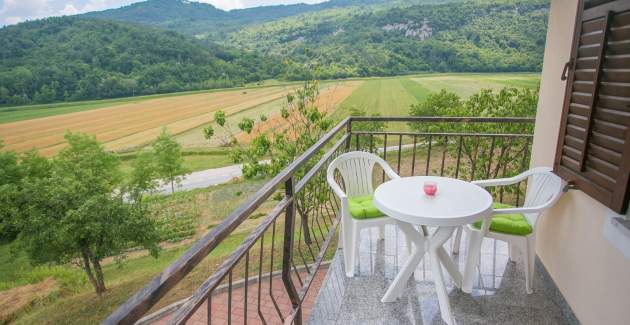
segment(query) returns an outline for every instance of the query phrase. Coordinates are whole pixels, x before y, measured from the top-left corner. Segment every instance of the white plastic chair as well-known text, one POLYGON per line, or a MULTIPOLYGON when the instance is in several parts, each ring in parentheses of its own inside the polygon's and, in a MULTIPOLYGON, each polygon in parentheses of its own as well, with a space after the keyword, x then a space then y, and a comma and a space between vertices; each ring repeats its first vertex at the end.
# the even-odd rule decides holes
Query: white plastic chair
MULTIPOLYGON (((360 240, 360 233, 361 229, 371 227, 379 227, 379 239, 384 239, 384 226, 387 224, 396 224, 394 219, 386 216, 382 217, 366 219, 357 219, 353 218, 349 210, 349 197, 354 197, 372 195, 374 191, 373 184, 373 169, 375 164, 379 164, 387 176, 391 179, 395 179, 400 178, 384 160, 376 155, 366 152, 356 151, 342 154, 338 157, 328 166, 327 173, 327 182, 341 202, 341 225, 339 245, 344 249, 344 262, 347 277, 353 277, 354 275, 360 240), (339 171, 342 177, 345 188, 345 193, 335 180, 335 171, 339 171)), ((408 249, 410 248, 411 243, 407 241, 408 249)))
MULTIPOLYGON (((514 261, 516 257, 516 249, 523 253, 523 259, 525 268, 526 290, 528 294, 533 293, 536 228, 538 218, 543 211, 553 206, 558 200, 563 192, 564 182, 559 176, 555 175, 550 167, 537 167, 510 178, 474 181, 473 183, 483 187, 512 185, 530 178, 527 188, 525 200, 523 207, 495 209, 493 215, 521 213, 532 227, 532 233, 525 235, 515 235, 496 232, 489 230, 491 220, 485 220, 479 230, 471 225, 460 227, 457 231, 453 247, 453 254, 458 253, 463 228, 469 236, 477 234, 476 238, 471 238, 471 245, 475 251, 468 254, 480 254, 480 242, 485 237, 501 240, 508 243, 510 260, 514 261), (472 243, 477 240, 477 243, 472 243)), ((465 270, 468 272, 473 270, 465 270)))

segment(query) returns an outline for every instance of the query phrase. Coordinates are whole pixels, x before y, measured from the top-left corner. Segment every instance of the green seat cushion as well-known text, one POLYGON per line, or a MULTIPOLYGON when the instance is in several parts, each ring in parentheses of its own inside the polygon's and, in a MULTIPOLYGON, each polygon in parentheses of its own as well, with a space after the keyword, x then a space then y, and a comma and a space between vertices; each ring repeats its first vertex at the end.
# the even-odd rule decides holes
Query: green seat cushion
POLYGON ((384 216, 382 212, 377 209, 373 202, 373 195, 367 196, 352 197, 348 198, 349 208, 351 216, 356 219, 365 219, 376 218, 384 216))
MULTIPOLYGON (((490 226, 490 231, 508 234, 519 235, 527 235, 533 232, 532 226, 528 222, 524 215, 519 213, 513 213, 511 214, 501 214, 493 216, 490 226)), ((496 209, 513 208, 513 206, 500 203, 494 203, 492 208, 496 209)), ((480 229, 482 221, 480 220, 472 224, 474 228, 480 229)))

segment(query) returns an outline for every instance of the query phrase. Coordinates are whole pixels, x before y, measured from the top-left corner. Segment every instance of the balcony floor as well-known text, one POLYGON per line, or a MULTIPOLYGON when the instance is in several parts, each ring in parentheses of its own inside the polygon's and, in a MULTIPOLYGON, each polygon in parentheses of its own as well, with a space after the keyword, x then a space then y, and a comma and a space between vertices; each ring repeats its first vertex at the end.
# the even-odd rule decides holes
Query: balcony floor
MULTIPOLYGON (((320 291, 308 323, 313 325, 326 324, 444 324, 441 318, 428 258, 423 259, 409 283, 405 293, 395 303, 381 303, 380 299, 407 258, 407 253, 402 233, 392 226, 387 226, 384 242, 377 240, 377 229, 366 229, 362 231, 358 272, 354 278, 346 278, 344 272, 342 250, 337 251, 320 291)), ((526 295, 523 265, 521 261, 513 262, 508 261, 508 248, 506 243, 489 239, 483 240, 480 270, 477 275, 472 295, 465 293, 454 287, 445 271, 451 305, 458 324, 563 324, 575 323, 570 318, 566 318, 559 293, 544 271, 537 265, 534 292, 526 295)), ((466 254, 466 238, 464 233, 460 255, 452 257, 462 270, 466 254)), ((444 246, 450 251, 451 243, 450 239, 444 246)))

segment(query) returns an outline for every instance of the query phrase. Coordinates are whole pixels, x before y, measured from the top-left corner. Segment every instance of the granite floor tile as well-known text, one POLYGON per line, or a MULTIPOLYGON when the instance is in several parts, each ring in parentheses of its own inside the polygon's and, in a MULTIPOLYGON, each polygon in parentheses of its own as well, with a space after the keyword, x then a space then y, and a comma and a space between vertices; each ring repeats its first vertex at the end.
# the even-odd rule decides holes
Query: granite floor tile
MULTIPOLYGON (((343 250, 338 250, 331 265, 310 317, 307 324, 446 324, 442 321, 429 260, 425 259, 421 262, 400 298, 394 303, 381 303, 381 298, 408 257, 404 236, 393 226, 387 226, 385 230, 385 240, 379 240, 376 228, 362 230, 356 274, 353 278, 346 278, 343 263, 343 250)), ((445 272, 447 287, 455 319, 460 324, 567 324, 561 307, 552 302, 551 296, 557 293, 548 288, 548 282, 537 273, 534 284, 535 292, 529 296, 525 291, 523 263, 508 261, 508 244, 491 239, 485 239, 482 244, 482 254, 472 294, 463 293, 453 285, 445 272)), ((459 255, 452 256, 453 260, 462 270, 467 254, 465 233, 459 255)), ((445 245, 446 251, 451 252, 452 244, 450 240, 445 245)))

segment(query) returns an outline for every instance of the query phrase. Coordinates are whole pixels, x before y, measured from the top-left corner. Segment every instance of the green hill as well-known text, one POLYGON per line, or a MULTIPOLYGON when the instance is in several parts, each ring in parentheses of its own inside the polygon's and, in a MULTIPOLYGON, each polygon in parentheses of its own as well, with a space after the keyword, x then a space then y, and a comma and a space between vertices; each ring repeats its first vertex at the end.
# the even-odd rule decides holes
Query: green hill
MULTIPOLYGON (((84 14, 85 17, 147 24, 162 28, 169 29, 188 35, 201 35, 215 37, 220 37, 224 32, 241 28, 248 25, 271 21, 304 13, 313 12, 329 9, 360 5, 368 5, 384 3, 388 0, 332 0, 317 4, 301 4, 264 6, 226 11, 220 10, 209 4, 185 0, 147 0, 119 8, 84 14)), ((439 0, 427 0, 431 1, 441 1, 439 0)))
MULTIPOLYGON (((314 66, 320 66, 322 78, 394 75, 422 71, 464 71, 487 72, 512 71, 537 71, 541 69, 548 15, 548 0, 519 0, 513 1, 483 1, 429 5, 400 6, 388 8, 343 9, 329 10, 288 18, 250 27, 231 33, 225 42, 242 49, 256 50, 269 56, 275 56, 299 66, 307 62, 314 66)), ((302 77, 294 74, 294 78, 302 77)))
POLYGON ((12 105, 58 101, 106 98, 233 86, 274 77, 281 71, 281 66, 273 60, 260 57, 252 53, 236 51, 220 46, 206 46, 174 32, 117 22, 71 17, 60 17, 28 22, 0 28, 0 104, 12 105))

